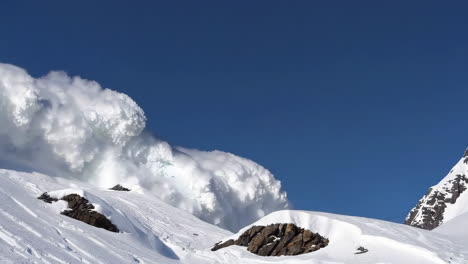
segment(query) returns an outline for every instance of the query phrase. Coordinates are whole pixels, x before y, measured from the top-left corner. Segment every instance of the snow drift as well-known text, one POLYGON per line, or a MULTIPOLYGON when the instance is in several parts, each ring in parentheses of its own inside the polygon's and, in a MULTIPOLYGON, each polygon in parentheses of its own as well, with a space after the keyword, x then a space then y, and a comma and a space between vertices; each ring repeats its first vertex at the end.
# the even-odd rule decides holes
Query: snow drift
POLYGON ((99 187, 110 187, 118 183, 130 186, 140 186, 172 205, 185 210, 204 220, 232 230, 235 230, 273 211, 286 208, 288 204, 285 193, 281 191, 281 185, 268 170, 252 161, 227 153, 218 151, 208 152, 171 147, 168 143, 157 139, 144 132, 146 119, 143 110, 127 95, 103 88, 98 83, 77 77, 71 77, 63 72, 51 72, 46 76, 35 79, 24 70, 12 65, 0 64, 0 159, 2 167, 38 171, 51 175, 71 178, 89 182, 99 187))

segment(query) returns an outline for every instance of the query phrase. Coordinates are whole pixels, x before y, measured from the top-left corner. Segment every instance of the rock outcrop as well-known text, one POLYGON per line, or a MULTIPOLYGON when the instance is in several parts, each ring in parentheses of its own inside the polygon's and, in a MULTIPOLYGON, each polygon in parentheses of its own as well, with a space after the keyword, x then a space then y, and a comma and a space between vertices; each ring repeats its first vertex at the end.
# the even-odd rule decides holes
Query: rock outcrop
POLYGON ((110 188, 110 190, 119 191, 130 191, 130 189, 126 188, 119 184, 115 185, 114 187, 110 188))
POLYGON ((243 246, 247 247, 247 250, 255 254, 262 256, 272 256, 295 255, 303 254, 315 251, 328 245, 329 240, 316 233, 309 230, 298 227, 293 224, 273 224, 266 226, 254 226, 245 231, 237 240, 231 239, 222 243, 218 243, 211 249, 214 251, 233 245, 243 246))
POLYGON ((445 213, 448 206, 455 204, 460 196, 468 189, 468 177, 465 175, 468 174, 468 148, 462 158, 442 181, 438 184, 430 188, 426 194, 421 198, 416 206, 409 213, 405 221, 406 224, 424 229, 431 230, 437 227, 448 220, 445 213))
POLYGON ((430 188, 426 194, 410 212, 405 221, 405 224, 429 230, 432 230, 444 222, 444 214, 447 204, 455 204, 459 196, 467 189, 468 179, 465 175, 456 175, 454 179, 448 181, 440 188, 436 189, 430 188))
MULTIPOLYGON (((119 232, 118 228, 107 218, 99 212, 93 210, 96 208, 85 198, 77 194, 70 194, 65 196, 60 199, 61 200, 68 202, 68 209, 60 213, 62 214, 86 223, 96 227, 105 229, 112 232, 119 232)), ((58 199, 50 197, 46 192, 37 198, 45 202, 50 203, 58 201, 58 199)))
POLYGON ((41 200, 47 203, 50 203, 58 201, 58 199, 52 197, 46 192, 42 194, 37 198, 37 199, 41 200))
POLYGON ((357 249, 357 252, 354 254, 363 254, 368 252, 369 250, 361 246, 360 245, 357 249))

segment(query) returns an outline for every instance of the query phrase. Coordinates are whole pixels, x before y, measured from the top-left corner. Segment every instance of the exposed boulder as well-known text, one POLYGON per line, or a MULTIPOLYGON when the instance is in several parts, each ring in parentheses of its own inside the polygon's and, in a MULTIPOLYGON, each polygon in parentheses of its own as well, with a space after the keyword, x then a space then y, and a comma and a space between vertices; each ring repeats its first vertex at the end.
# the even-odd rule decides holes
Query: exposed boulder
POLYGON ((266 226, 253 226, 240 235, 238 239, 236 240, 231 239, 223 243, 219 242, 211 249, 213 251, 233 245, 243 246, 247 247, 247 250, 255 254, 262 256, 272 256, 295 255, 303 254, 315 251, 328 245, 329 240, 316 233, 309 230, 298 227, 293 224, 273 224, 266 226))
POLYGON ((360 245, 357 249, 357 252, 354 254, 363 254, 368 252, 369 250, 361 246, 360 245))
POLYGON ((37 199, 41 200, 47 203, 50 203, 58 201, 58 199, 52 197, 46 192, 42 194, 37 198, 37 199))
MULTIPOLYGON (((60 213, 62 214, 86 223, 96 227, 105 229, 112 232, 119 232, 118 228, 107 218, 103 215, 96 211, 94 211, 95 207, 85 198, 77 194, 70 194, 65 196, 60 199, 68 202, 68 209, 60 213)), ((50 197, 46 192, 37 198, 45 202, 50 203, 58 201, 58 199, 50 197)))
POLYGON ((110 188, 110 190, 121 191, 130 191, 130 189, 126 188, 119 184, 115 185, 114 187, 110 188))

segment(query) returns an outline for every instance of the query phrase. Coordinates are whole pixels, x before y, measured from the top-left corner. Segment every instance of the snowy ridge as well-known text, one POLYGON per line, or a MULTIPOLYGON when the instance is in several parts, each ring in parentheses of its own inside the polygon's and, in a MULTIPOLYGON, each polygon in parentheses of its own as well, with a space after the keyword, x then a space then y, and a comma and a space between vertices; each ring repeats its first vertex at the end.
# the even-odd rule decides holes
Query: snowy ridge
POLYGON ((468 187, 468 149, 463 156, 446 176, 436 185, 431 187, 426 194, 410 212, 406 218, 405 223, 414 226, 431 230, 452 219, 467 212, 468 212, 468 192, 465 192, 468 187))
POLYGON ((290 264, 303 263, 352 263, 407 263, 436 264, 449 263, 466 264, 468 253, 466 245, 466 237, 455 237, 443 232, 439 233, 388 222, 363 218, 305 211, 279 211, 268 215, 253 224, 264 225, 272 223, 289 223, 318 232, 331 240, 327 247, 311 253, 297 256, 271 257, 263 257, 252 254, 243 247, 232 246, 214 252, 210 250, 216 242, 238 236, 198 219, 186 212, 166 204, 150 192, 141 189, 136 191, 122 192, 98 188, 83 182, 35 173, 18 172, 9 170, 0 170, 0 263, 150 263, 231 264, 286 263, 290 264), (88 199, 120 229, 121 233, 115 233, 94 227, 58 213, 65 208, 61 201, 49 204, 37 199, 39 195, 48 190, 55 197, 77 192, 88 199), (363 254, 355 254, 360 245, 370 250, 363 254))
MULTIPOLYGON (((289 210, 274 212, 251 225, 266 225, 279 222, 296 224, 297 226, 317 232, 330 240, 330 244, 324 248, 312 253, 293 257, 278 257, 286 263, 308 263, 307 261, 318 261, 310 263, 347 263, 449 263, 446 261, 453 261, 450 263, 468 263, 466 259, 468 248, 461 243, 457 245, 452 244, 447 238, 441 237, 431 232, 403 225, 391 223, 379 220, 315 212, 289 210), (369 249, 368 253, 362 254, 355 254, 360 246, 369 249)), ((251 226, 247 226, 234 235, 223 240, 235 239, 251 226)))

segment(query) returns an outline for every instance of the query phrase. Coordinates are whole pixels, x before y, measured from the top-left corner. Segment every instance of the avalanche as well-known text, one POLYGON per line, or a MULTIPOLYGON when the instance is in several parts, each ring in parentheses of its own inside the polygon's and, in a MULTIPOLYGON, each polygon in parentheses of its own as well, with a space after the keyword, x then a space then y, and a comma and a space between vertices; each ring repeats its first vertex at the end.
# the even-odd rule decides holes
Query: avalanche
POLYGON ((103 88, 98 83, 77 77, 70 77, 62 72, 52 72, 43 77, 35 79, 24 70, 12 65, 0 64, 0 150, 0 167, 29 169, 50 175, 83 180, 101 187, 110 187, 116 184, 138 185, 150 191, 166 202, 191 213, 206 221, 231 230, 236 230, 271 212, 289 207, 286 195, 281 189, 281 185, 268 170, 252 161, 225 152, 217 151, 208 152, 172 147, 166 142, 157 139, 145 132, 146 120, 143 110, 127 95, 103 88))

